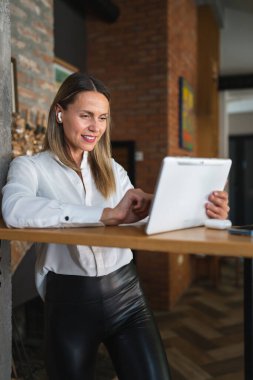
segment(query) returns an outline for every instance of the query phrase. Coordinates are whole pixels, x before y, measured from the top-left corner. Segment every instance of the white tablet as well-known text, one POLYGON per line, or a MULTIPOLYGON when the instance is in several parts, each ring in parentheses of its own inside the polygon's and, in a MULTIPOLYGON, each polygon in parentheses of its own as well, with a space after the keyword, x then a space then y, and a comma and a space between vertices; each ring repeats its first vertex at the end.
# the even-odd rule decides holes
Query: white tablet
POLYGON ((227 180, 232 161, 229 159, 205 158, 177 157, 165 157, 163 160, 157 182, 153 201, 151 207, 149 219, 145 228, 146 235, 168 231, 187 228, 204 225, 205 220, 208 218, 205 211, 205 205, 211 192, 215 190, 223 190, 227 180))

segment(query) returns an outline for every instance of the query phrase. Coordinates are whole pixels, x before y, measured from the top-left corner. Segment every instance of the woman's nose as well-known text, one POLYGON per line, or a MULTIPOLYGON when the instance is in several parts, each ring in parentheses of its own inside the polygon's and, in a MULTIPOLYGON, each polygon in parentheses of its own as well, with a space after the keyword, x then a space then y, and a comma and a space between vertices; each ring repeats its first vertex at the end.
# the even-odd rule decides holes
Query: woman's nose
POLYGON ((97 121, 94 117, 93 119, 92 117, 91 122, 89 126, 89 130, 94 131, 94 132, 99 131, 99 127, 98 120, 97 121))

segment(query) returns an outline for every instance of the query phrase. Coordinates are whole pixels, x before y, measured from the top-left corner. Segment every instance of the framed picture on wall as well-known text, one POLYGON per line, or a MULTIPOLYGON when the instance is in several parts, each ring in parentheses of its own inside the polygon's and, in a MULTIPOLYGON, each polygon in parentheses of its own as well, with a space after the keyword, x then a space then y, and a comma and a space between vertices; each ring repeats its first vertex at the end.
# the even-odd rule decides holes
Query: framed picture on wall
POLYGON ((18 103, 17 86, 17 76, 16 59, 12 57, 11 58, 11 104, 12 114, 18 113, 18 103))
POLYGON ((54 77, 57 89, 61 84, 67 77, 73 73, 78 71, 78 68, 68 63, 63 60, 56 57, 54 59, 54 77))
POLYGON ((191 151, 193 150, 194 140, 194 95, 193 90, 187 80, 183 77, 179 77, 179 147, 191 151))

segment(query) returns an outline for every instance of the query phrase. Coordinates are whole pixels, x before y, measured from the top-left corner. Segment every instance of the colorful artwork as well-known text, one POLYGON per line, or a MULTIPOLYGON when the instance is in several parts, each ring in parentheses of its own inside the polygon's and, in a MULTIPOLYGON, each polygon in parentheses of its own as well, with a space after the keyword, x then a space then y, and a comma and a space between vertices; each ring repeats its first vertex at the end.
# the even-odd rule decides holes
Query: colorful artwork
POLYGON ((56 87, 59 88, 62 83, 68 76, 74 72, 78 71, 78 68, 60 59, 55 57, 54 60, 54 72, 56 87))
POLYGON ((194 96, 193 91, 190 85, 185 78, 181 77, 179 79, 179 144, 181 148, 191 151, 193 150, 194 138, 194 96))

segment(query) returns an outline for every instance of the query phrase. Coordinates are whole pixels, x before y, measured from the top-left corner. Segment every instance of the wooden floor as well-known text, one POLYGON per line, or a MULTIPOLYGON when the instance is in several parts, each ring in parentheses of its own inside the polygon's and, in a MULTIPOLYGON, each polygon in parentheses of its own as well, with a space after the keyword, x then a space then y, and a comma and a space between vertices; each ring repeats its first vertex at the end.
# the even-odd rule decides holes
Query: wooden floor
MULTIPOLYGON (((156 317, 166 350, 172 373, 172 380, 243 380, 243 299, 242 272, 239 280, 236 284, 235 262, 226 260, 222 267, 222 275, 217 289, 207 280, 192 285, 174 309, 169 312, 155 312, 156 317)), ((117 379, 108 355, 102 349, 99 355, 96 380, 108 380, 117 379)), ((33 380, 47 380, 42 359, 30 363, 33 368, 33 380)), ((32 377, 20 376, 19 379, 29 379, 32 377)))
MULTIPOLYGON (((171 369, 173 380, 244 380, 243 343, 243 297, 242 274, 242 261, 239 265, 240 273, 238 278, 238 261, 225 259, 222 263, 221 277, 218 286, 214 287, 209 280, 203 280, 191 286, 175 308, 169 312, 156 312, 155 314, 166 350, 171 369)), ((99 380, 107 380, 99 376, 99 380)))
POLYGON ((222 275, 218 287, 215 289, 210 282, 206 281, 193 285, 187 292, 176 307, 169 313, 157 313, 156 315, 172 371, 172 375, 173 380, 242 380, 244 364, 243 361, 243 302, 242 269, 240 279, 236 282, 235 261, 223 262, 222 275))

